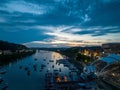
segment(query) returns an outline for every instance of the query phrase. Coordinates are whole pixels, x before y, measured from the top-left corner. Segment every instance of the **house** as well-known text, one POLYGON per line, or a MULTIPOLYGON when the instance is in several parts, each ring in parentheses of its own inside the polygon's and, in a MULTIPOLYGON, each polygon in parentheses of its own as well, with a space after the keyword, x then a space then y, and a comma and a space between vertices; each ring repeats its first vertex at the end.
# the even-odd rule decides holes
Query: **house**
POLYGON ((9 50, 4 50, 2 51, 3 55, 9 55, 13 53, 9 50))

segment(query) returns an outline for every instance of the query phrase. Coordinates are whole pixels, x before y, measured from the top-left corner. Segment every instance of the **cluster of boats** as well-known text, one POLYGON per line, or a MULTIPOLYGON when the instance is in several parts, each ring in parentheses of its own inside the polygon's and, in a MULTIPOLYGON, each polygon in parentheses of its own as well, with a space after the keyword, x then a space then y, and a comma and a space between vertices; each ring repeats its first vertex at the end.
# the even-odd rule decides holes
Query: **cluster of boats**
POLYGON ((53 74, 51 73, 46 73, 45 76, 45 90, 54 90, 54 84, 53 81, 54 83, 53 78, 53 74))
MULTIPOLYGON (((0 77, 0 90, 6 90, 8 88, 8 84, 6 83, 2 77, 0 77)), ((4 70, 2 71, 0 71, 0 75, 3 75, 8 71, 4 70)))

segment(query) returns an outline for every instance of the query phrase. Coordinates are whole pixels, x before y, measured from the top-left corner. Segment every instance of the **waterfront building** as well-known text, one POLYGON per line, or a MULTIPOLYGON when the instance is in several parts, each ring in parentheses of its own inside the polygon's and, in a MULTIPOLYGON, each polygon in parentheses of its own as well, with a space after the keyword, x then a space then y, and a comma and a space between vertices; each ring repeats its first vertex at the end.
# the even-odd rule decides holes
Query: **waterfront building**
POLYGON ((5 55, 11 55, 13 53, 9 50, 4 50, 1 52, 5 55))
POLYGON ((83 72, 89 75, 90 73, 94 73, 97 77, 106 82, 110 84, 116 86, 114 87, 120 88, 120 55, 112 54, 109 55, 105 57, 103 57, 95 61, 89 66, 85 66, 83 70, 83 72))
POLYGON ((102 44, 103 52, 106 54, 114 54, 112 53, 116 54, 120 54, 120 43, 105 43, 107 44, 102 44))

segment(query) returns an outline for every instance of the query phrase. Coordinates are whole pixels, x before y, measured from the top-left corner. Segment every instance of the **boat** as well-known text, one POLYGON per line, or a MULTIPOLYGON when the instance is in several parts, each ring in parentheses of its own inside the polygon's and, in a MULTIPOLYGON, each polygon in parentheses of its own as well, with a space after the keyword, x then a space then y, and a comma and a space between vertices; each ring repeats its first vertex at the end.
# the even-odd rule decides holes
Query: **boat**
POLYGON ((59 72, 61 72, 61 68, 59 68, 59 72))
POLYGON ((54 68, 54 65, 52 65, 52 68, 54 68))
POLYGON ((54 60, 49 60, 49 62, 54 62, 54 60))
POLYGON ((53 84, 53 80, 52 75, 53 77, 52 73, 47 72, 45 75, 45 86, 46 90, 52 90, 49 88, 52 88, 53 84))
POLYGON ((24 68, 26 72, 27 71, 30 69, 27 67, 24 68))
POLYGON ((46 67, 46 65, 42 64, 41 63, 41 68, 44 67, 46 67))
POLYGON ((45 78, 51 78, 52 77, 52 73, 46 73, 45 76, 45 78))
POLYGON ((0 85, 3 81, 2 77, 1 76, 0 79, 0 85))
POLYGON ((50 70, 50 68, 48 68, 47 71, 48 73, 50 70))
POLYGON ((46 61, 46 59, 42 59, 45 61, 46 61))
POLYGON ((33 59, 36 61, 37 59, 38 58, 33 59))
POLYGON ((22 69, 22 66, 19 66, 20 69, 22 69))
POLYGON ((54 76, 59 75, 59 70, 55 69, 53 72, 54 76))
POLYGON ((69 64, 64 64, 64 67, 69 67, 69 64))
POLYGON ((5 90, 9 87, 8 86, 9 85, 4 86, 1 90, 5 90))
POLYGON ((4 74, 8 71, 4 70, 2 71, 0 71, 0 74, 4 74))
POLYGON ((56 69, 54 69, 54 72, 58 72, 58 70, 56 69))

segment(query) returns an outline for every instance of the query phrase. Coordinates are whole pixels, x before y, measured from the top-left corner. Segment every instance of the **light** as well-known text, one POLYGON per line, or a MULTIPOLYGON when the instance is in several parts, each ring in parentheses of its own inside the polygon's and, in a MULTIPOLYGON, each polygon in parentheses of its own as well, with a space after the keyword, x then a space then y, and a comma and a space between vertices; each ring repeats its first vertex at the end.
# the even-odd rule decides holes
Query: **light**
POLYGON ((115 76, 115 73, 112 73, 113 76, 115 76))

